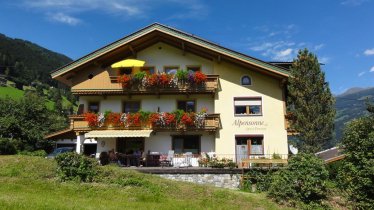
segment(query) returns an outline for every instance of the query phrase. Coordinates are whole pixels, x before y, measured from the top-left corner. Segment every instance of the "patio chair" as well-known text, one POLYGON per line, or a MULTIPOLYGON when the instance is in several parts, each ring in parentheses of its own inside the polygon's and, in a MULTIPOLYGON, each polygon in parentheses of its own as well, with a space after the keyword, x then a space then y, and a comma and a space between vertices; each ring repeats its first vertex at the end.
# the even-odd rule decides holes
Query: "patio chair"
POLYGON ((165 159, 163 159, 160 163, 161 166, 164 167, 169 167, 173 165, 174 150, 170 150, 169 149, 168 154, 165 159))

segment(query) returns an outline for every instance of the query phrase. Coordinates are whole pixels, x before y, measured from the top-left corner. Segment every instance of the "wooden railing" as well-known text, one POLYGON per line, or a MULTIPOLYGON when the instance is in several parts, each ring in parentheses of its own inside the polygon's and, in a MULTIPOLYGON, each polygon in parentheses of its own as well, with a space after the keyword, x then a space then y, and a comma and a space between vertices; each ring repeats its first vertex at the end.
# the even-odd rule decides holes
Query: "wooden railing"
POLYGON ((287 131, 288 135, 293 135, 298 133, 293 129, 292 129, 290 125, 291 124, 290 120, 291 121, 293 117, 292 113, 287 113, 285 116, 285 128, 287 131))
MULTIPOLYGON (((219 78, 219 75, 207 75, 207 81, 202 85, 195 85, 183 84, 185 85, 178 84, 178 86, 174 87, 154 87, 148 88, 141 85, 134 86, 130 88, 125 88, 121 90, 123 93, 134 94, 164 94, 185 93, 215 93, 217 90, 219 86, 218 82, 219 78)), ((118 83, 118 77, 116 76, 110 76, 111 83, 118 83)))
POLYGON ((220 123, 220 115, 218 114, 208 114, 205 119, 204 124, 205 125, 201 127, 191 126, 186 127, 182 126, 164 126, 166 127, 158 126, 153 126, 149 124, 142 126, 131 126, 127 127, 123 126, 118 126, 114 127, 105 125, 100 127, 91 127, 89 126, 87 121, 85 121, 84 116, 85 115, 73 115, 69 116, 70 120, 70 128, 74 130, 74 131, 78 131, 103 130, 111 129, 114 130, 134 130, 147 129, 151 129, 155 131, 204 131, 213 132, 220 128, 221 124, 220 123))

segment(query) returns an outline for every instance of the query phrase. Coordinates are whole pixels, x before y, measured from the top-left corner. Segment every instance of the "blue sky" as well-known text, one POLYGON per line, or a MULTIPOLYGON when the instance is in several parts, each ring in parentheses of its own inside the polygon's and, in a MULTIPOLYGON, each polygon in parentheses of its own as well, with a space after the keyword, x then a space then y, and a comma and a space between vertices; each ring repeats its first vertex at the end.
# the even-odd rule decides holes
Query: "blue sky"
POLYGON ((0 0, 0 32, 10 37, 25 39, 57 52, 62 53, 74 59, 78 58, 92 51, 154 22, 165 24, 196 35, 224 46, 266 61, 291 61, 296 55, 298 49, 307 48, 317 55, 320 61, 326 64, 323 68, 333 93, 338 94, 351 87, 363 87, 374 86, 374 0, 319 0, 309 1, 291 0, 287 1, 271 0, 254 1, 196 0, 31 0, 0 0))

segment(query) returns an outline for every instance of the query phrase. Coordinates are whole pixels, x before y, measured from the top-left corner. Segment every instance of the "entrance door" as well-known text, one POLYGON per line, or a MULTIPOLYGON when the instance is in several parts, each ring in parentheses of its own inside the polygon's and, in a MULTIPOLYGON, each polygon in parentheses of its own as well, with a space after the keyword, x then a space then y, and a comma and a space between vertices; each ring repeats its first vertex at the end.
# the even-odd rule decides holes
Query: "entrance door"
POLYGON ((136 151, 142 150, 143 152, 144 150, 144 138, 142 137, 133 137, 129 138, 125 137, 127 138, 117 138, 117 146, 116 148, 117 152, 125 154, 132 154, 136 151))
POLYGON ((237 163, 241 162, 242 159, 253 158, 256 156, 263 155, 263 136, 252 136, 248 135, 250 136, 237 136, 235 137, 236 145, 236 161, 237 163))

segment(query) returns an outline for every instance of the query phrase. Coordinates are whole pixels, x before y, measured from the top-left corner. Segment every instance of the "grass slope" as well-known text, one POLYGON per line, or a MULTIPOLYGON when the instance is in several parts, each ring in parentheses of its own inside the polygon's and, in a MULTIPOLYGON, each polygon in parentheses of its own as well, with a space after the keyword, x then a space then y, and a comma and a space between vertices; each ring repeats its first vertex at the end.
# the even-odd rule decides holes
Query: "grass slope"
MULTIPOLYGON (((24 95, 24 93, 25 91, 9 86, 5 87, 0 87, 0 98, 4 98, 7 96, 15 100, 20 100, 24 95)), ((54 102, 50 100, 46 99, 45 102, 48 109, 53 110, 54 108, 54 102)), ((67 106, 72 103, 68 101, 65 96, 62 96, 62 103, 65 108, 67 106)), ((45 90, 45 94, 48 94, 47 90, 46 92, 45 90)))
POLYGON ((137 172, 128 170, 124 170, 117 167, 101 167, 107 175, 106 179, 116 179, 117 184, 93 183, 59 182, 55 175, 55 170, 56 166, 54 161, 38 157, 18 156, 0 156, 0 209, 282 209, 266 198, 264 194, 254 194, 199 185, 188 183, 166 180, 153 175, 141 174, 137 172), (142 184, 132 184, 130 183, 144 183, 142 184))

